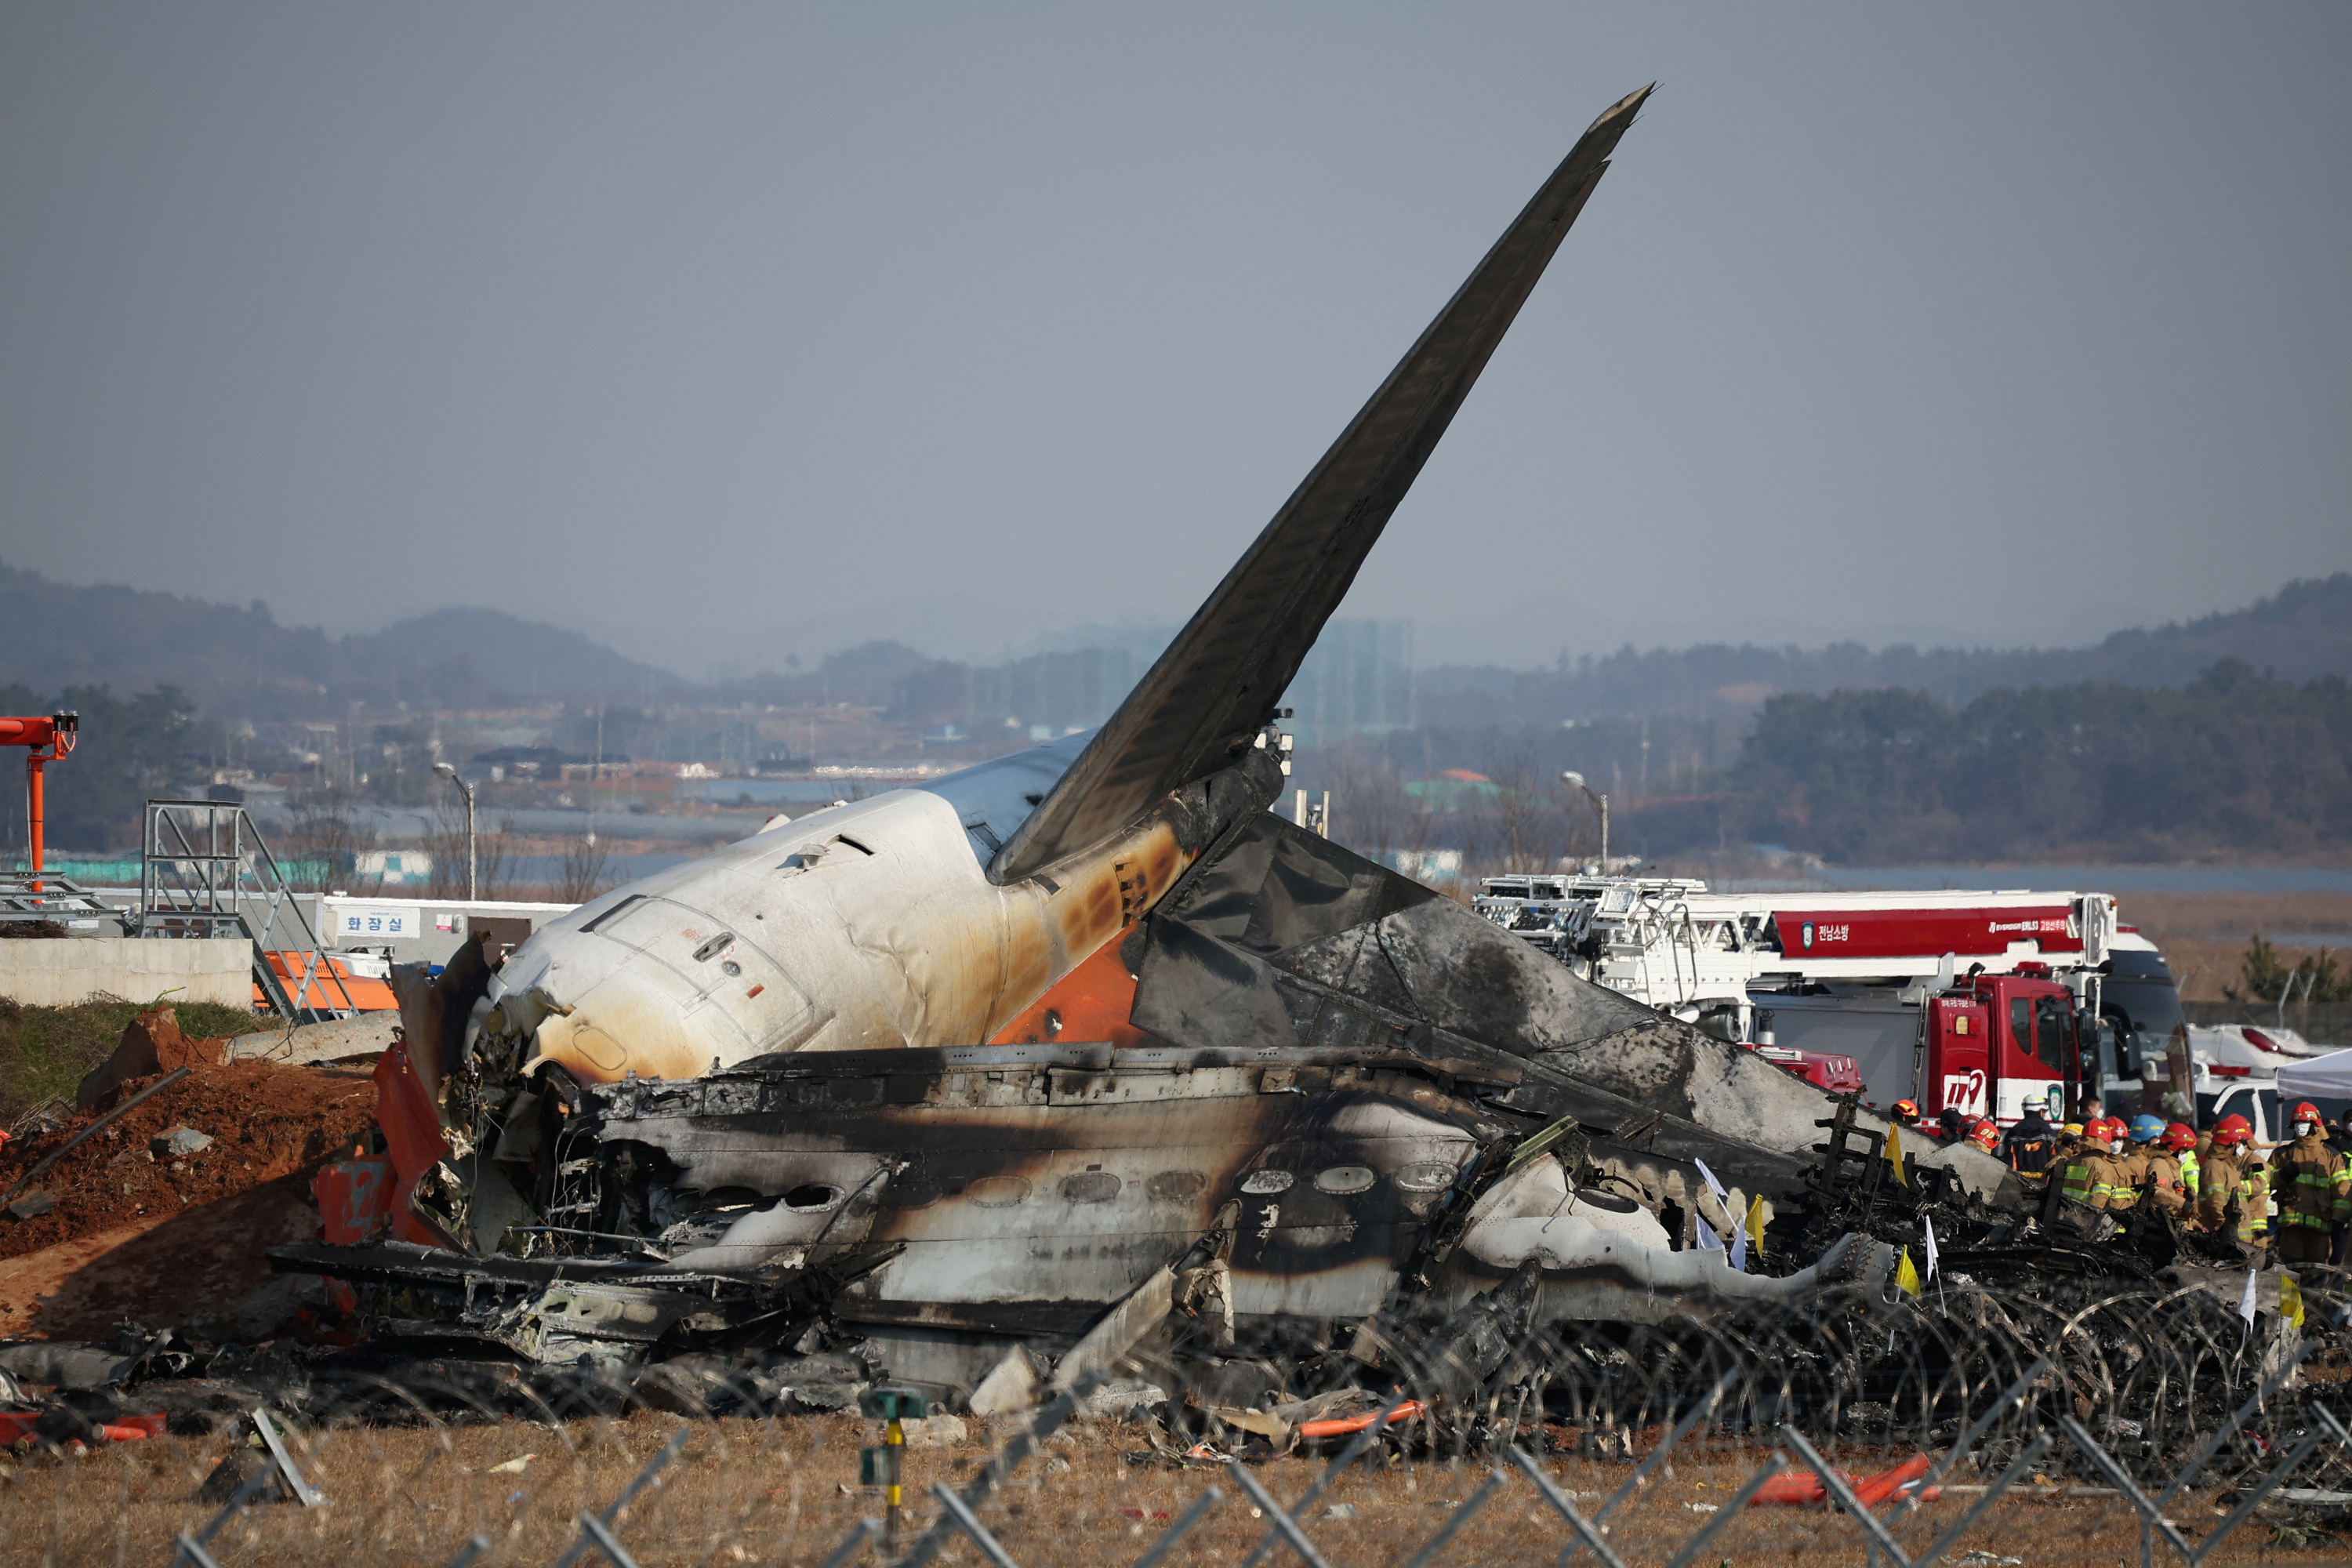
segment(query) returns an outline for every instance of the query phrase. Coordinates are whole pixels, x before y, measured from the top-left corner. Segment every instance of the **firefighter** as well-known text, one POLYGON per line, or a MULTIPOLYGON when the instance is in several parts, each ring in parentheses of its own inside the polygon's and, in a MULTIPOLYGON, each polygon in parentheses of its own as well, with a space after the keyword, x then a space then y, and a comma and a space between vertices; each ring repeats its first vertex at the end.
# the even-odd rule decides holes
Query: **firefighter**
POLYGON ((2186 1218, 2195 1201, 2193 1163, 2184 1170, 2183 1159, 2193 1161, 2193 1135, 2180 1123, 2166 1127, 2159 1123, 2159 1132, 2146 1151, 2144 1179, 2153 1177, 2152 1198, 2158 1210, 2168 1216, 2186 1218))
POLYGON ((2091 1160, 2099 1150, 2092 1136, 2094 1130, 2102 1124, 2095 1118, 2085 1124, 2067 1123, 2064 1131, 2066 1135, 2061 1142, 2052 1168, 2060 1171, 2061 1189, 2063 1195, 2086 1204, 2092 1200, 2093 1176, 2091 1160))
POLYGON ((2315 1105, 2305 1102, 2295 1105, 2289 1119, 2294 1141, 2276 1153, 2273 1170, 2280 1207, 2278 1249, 2282 1263, 2328 1263, 2333 1256, 2335 1238, 2352 1220, 2352 1167, 2326 1141, 2323 1120, 2315 1105))
POLYGON ((2106 1118, 2094 1117, 2084 1123, 2082 1135, 2067 1156, 2062 1187, 2063 1194, 2095 1208, 2113 1208, 2123 1172, 2110 1146, 2111 1134, 2106 1118))
POLYGON ((2200 1168, 2197 1134, 2185 1123, 2176 1121, 2168 1126, 2160 1146, 2175 1156, 2182 1184, 2189 1207, 2192 1212, 2198 1201, 2200 1187, 2200 1168))
POLYGON ((2093 1207, 2112 1210, 2128 1209, 2137 1204, 2138 1194, 2130 1168, 2117 1149, 2126 1131, 2119 1119, 2101 1118, 2086 1128, 2086 1135, 2096 1146, 2089 1161, 2091 1170, 2090 1202, 2093 1207))
POLYGON ((1976 1122, 1969 1131, 1969 1141, 1988 1154, 1995 1153, 2001 1141, 2001 1131, 1997 1122, 1989 1117, 1976 1122))
POLYGON ((2219 1232, 2225 1228, 2229 1207, 2234 1201, 2241 1207, 2234 1237, 2250 1249, 2261 1247, 2267 1218, 2267 1191, 2257 1176, 2258 1167, 2250 1147, 2251 1125, 2242 1115, 2231 1114, 2211 1130, 2210 1149, 2200 1160, 2199 1218, 2201 1228, 2219 1232))
POLYGON ((2023 1117, 2009 1132, 2006 1143, 2006 1158, 2012 1170, 2023 1177, 2037 1183, 2045 1181, 2060 1150, 2058 1136, 2035 1103, 2028 1100, 2023 1117))
POLYGON ((1905 1129, 1913 1128, 1919 1122, 1922 1113, 1917 1102, 1908 1099, 1900 1099, 1890 1107, 1889 1115, 1895 1124, 1905 1129))
POLYGON ((2165 1122, 2156 1115, 2144 1113, 2131 1120, 2127 1129, 2129 1143, 2122 1157, 2128 1181, 2135 1193, 2144 1190, 2165 1129, 2165 1122))
POLYGON ((1966 1120, 1956 1108, 1947 1107, 1939 1115, 1936 1134, 1939 1141, 1946 1145, 1956 1144, 1965 1138, 1967 1131, 1966 1120))

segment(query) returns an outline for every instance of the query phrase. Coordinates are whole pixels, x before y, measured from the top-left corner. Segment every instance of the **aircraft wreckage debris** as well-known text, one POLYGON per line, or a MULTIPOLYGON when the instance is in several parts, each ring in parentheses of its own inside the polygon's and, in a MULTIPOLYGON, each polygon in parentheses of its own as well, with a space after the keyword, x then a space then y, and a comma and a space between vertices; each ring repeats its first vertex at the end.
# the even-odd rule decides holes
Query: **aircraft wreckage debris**
MULTIPOLYGON (((499 959, 469 942, 436 979, 396 973, 403 1031, 373 1072, 374 1130, 311 1181, 323 1237, 268 1248, 268 1265, 331 1301, 308 1342, 241 1347, 163 1330, 12 1371, 88 1415, 161 1408, 175 1422, 252 1408, 404 1421, 425 1410, 849 1412, 880 1383, 985 1417, 1097 1396, 1150 1434, 1139 1463, 1373 1443, 1461 1450, 1531 1438, 1630 1458, 1645 1430, 1678 1422, 1949 1445, 2000 1389, 2011 1458, 2028 1413, 2096 1425, 2136 1474, 2198 1448, 2260 1377, 2343 1351, 2338 1298, 2271 1269, 2227 1233, 2186 1229, 2154 1205, 2095 1210, 1964 1145, 1894 1150, 1887 1122, 1737 1046, 1588 982, 1473 910, 1269 813, 1288 766, 1276 702, 1599 182, 1647 90, 1597 120, 1103 728, 786 823, 582 905, 499 959)), ((165 1096, 124 1125, 126 1146, 193 1169, 217 1165, 237 1126, 165 1096)))

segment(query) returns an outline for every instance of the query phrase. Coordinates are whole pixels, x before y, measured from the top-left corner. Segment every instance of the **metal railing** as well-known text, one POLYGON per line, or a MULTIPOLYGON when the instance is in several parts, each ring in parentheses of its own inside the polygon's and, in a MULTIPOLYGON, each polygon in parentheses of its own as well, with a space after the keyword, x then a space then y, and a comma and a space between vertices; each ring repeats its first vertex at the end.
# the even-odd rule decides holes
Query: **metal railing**
POLYGON ((244 805, 229 802, 149 800, 142 831, 140 935, 155 937, 243 937, 253 942, 253 978, 273 1009, 289 1021, 309 1021, 325 1013, 357 1010, 349 992, 301 910, 298 893, 244 805), (281 977, 268 958, 279 953, 290 973, 281 977))

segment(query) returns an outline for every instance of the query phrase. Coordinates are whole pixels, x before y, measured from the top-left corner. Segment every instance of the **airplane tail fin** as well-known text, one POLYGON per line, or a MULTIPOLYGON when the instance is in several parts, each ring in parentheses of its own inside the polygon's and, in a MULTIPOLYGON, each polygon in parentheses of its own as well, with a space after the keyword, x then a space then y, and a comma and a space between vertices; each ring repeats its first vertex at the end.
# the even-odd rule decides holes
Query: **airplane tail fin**
POLYGON ((1599 117, 1111 718, 992 860, 990 875, 1000 884, 1014 881, 1129 825, 1153 801, 1228 764, 1274 714, 1275 706, 1603 174, 1610 154, 1652 89, 1644 87, 1599 117))

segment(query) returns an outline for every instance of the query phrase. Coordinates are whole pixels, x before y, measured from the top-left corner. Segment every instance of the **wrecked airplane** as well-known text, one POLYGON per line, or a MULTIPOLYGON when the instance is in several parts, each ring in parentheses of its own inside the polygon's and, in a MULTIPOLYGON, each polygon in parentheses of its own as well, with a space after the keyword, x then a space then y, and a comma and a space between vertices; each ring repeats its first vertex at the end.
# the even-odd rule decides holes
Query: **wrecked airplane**
POLYGON ((2013 1175, 1973 1149, 1921 1150, 1903 1192, 1870 1176, 1885 1128, 1756 1055, 1578 978, 1465 907, 1268 814, 1286 772, 1277 700, 1604 172, 1647 89, 1598 118, 1108 722, 1097 731, 785 824, 609 894, 540 931, 493 971, 477 952, 403 995, 406 1043, 384 1058, 384 1178, 338 1207, 327 1245, 279 1249, 276 1266, 361 1286, 378 1336, 481 1342, 543 1363, 608 1365, 694 1351, 861 1340, 899 1376, 976 1391, 1015 1346, 1046 1352, 1060 1378, 1146 1341, 1211 1360, 1333 1325, 1457 1324, 1479 1314, 1637 1322, 1795 1301, 1815 1289, 1884 1282, 1920 1203, 1937 1202, 1994 1256, 2031 1225, 2013 1175))

